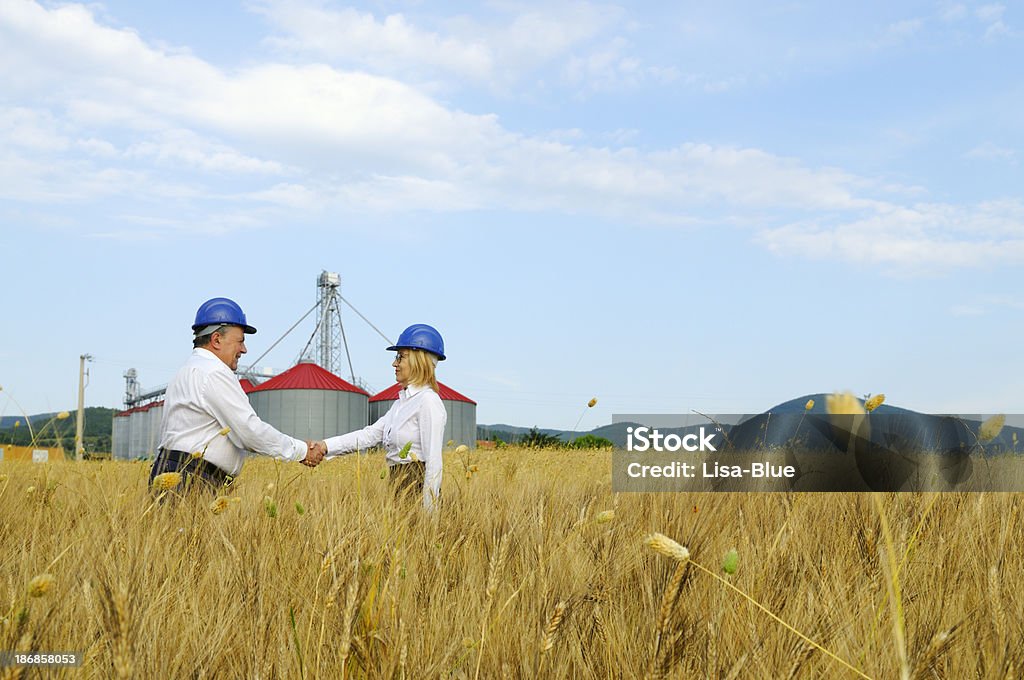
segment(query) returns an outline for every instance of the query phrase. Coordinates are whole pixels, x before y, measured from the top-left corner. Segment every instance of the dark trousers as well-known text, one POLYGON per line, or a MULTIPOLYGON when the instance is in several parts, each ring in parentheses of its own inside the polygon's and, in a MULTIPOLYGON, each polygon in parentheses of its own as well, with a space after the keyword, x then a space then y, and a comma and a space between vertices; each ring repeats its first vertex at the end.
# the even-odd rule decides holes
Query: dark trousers
POLYGON ((172 451, 161 449, 153 463, 149 479, 149 484, 151 488, 156 476, 167 472, 179 472, 182 476, 182 481, 174 491, 179 492, 191 489, 201 489, 208 492, 215 493, 232 482, 234 478, 215 466, 200 459, 192 459, 189 453, 178 451, 172 451))
POLYGON ((412 462, 411 463, 390 465, 388 472, 388 481, 396 497, 405 497, 416 499, 422 496, 425 478, 425 462, 412 462))

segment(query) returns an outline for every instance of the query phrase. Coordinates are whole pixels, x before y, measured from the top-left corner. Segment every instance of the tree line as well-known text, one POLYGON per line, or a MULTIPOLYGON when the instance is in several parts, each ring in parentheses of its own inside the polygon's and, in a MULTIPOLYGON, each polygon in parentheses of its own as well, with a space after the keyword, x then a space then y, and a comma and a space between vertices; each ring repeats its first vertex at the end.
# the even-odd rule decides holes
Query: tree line
MULTIPOLYGON (((0 444, 20 446, 27 446, 33 443, 33 431, 35 435, 35 445, 42 447, 63 447, 66 454, 73 455, 75 446, 76 411, 71 411, 68 418, 60 419, 56 414, 31 417, 31 431, 27 424, 28 419, 24 417, 16 419, 17 424, 0 429, 0 444)), ((83 444, 86 452, 106 453, 111 451, 113 415, 118 411, 103 407, 86 407, 84 413, 83 444)))
POLYGON ((614 444, 608 439, 589 433, 570 440, 564 440, 556 434, 541 431, 535 426, 526 432, 519 434, 506 431, 490 430, 488 439, 493 440, 498 448, 507 445, 514 445, 529 448, 556 448, 579 449, 612 448, 614 444))

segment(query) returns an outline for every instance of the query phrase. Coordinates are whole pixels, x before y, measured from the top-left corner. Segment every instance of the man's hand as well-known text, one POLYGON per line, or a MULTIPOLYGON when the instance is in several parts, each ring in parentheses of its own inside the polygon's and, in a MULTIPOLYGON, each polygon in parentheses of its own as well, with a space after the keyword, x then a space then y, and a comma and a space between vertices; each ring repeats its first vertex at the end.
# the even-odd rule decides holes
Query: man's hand
POLYGON ((322 441, 307 441, 308 450, 306 456, 301 462, 302 464, 312 468, 317 466, 323 459, 327 452, 326 442, 322 441))

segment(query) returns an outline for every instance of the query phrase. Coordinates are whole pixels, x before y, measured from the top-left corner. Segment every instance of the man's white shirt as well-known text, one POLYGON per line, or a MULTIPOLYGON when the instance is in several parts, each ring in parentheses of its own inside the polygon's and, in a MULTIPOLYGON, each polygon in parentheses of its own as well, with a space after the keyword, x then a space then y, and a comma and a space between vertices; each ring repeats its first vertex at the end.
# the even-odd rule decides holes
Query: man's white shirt
POLYGON ((213 353, 204 348, 196 348, 168 386, 165 397, 163 422, 161 430, 160 448, 190 453, 205 450, 204 460, 232 475, 238 475, 244 462, 246 450, 289 461, 300 461, 305 458, 308 448, 306 443, 282 433, 263 421, 257 416, 233 371, 213 353), (231 431, 224 437, 218 433, 226 426, 231 431))
POLYGON ((442 476, 442 459, 443 437, 447 415, 439 395, 427 386, 409 386, 399 392, 399 398, 378 421, 362 429, 326 439, 329 457, 382 445, 386 452, 386 459, 389 465, 404 464, 414 461, 425 462, 424 507, 429 510, 434 507, 435 499, 439 496, 442 476), (407 443, 411 446, 406 459, 400 458, 399 454, 407 443))

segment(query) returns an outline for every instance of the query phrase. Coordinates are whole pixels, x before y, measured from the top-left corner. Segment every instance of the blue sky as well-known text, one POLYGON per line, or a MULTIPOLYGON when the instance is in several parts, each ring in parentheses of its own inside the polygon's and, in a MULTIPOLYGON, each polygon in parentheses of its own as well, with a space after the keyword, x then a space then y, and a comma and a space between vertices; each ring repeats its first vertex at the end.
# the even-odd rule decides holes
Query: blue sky
MULTIPOLYGON (((930 412, 1024 412, 1024 284, 1024 175, 1024 17, 1019 6, 972 2, 622 4, 579 2, 449 4, 394 1, 359 5, 311 0, 267 0, 238 3, 45 3, 0 1, 0 283, 5 305, 0 345, 0 416, 65 409, 76 403, 78 354, 94 354, 86 404, 120 406, 126 368, 137 368, 144 388, 166 383, 190 351, 190 324, 199 303, 221 294, 237 299, 260 332, 250 339, 248 360, 257 358, 313 304, 320 270, 340 272, 344 297, 393 338, 409 323, 430 322, 444 333, 449 357, 439 379, 479 401, 478 422, 570 428, 591 396, 600 399, 580 427, 610 423, 612 412, 757 412, 800 394, 847 388, 857 394, 886 392, 889 403, 930 412)), ((378 390, 391 384, 390 358, 374 331, 350 313, 344 317, 356 372, 378 390)), ((292 365, 314 328, 308 320, 260 363, 280 371, 292 365)))

